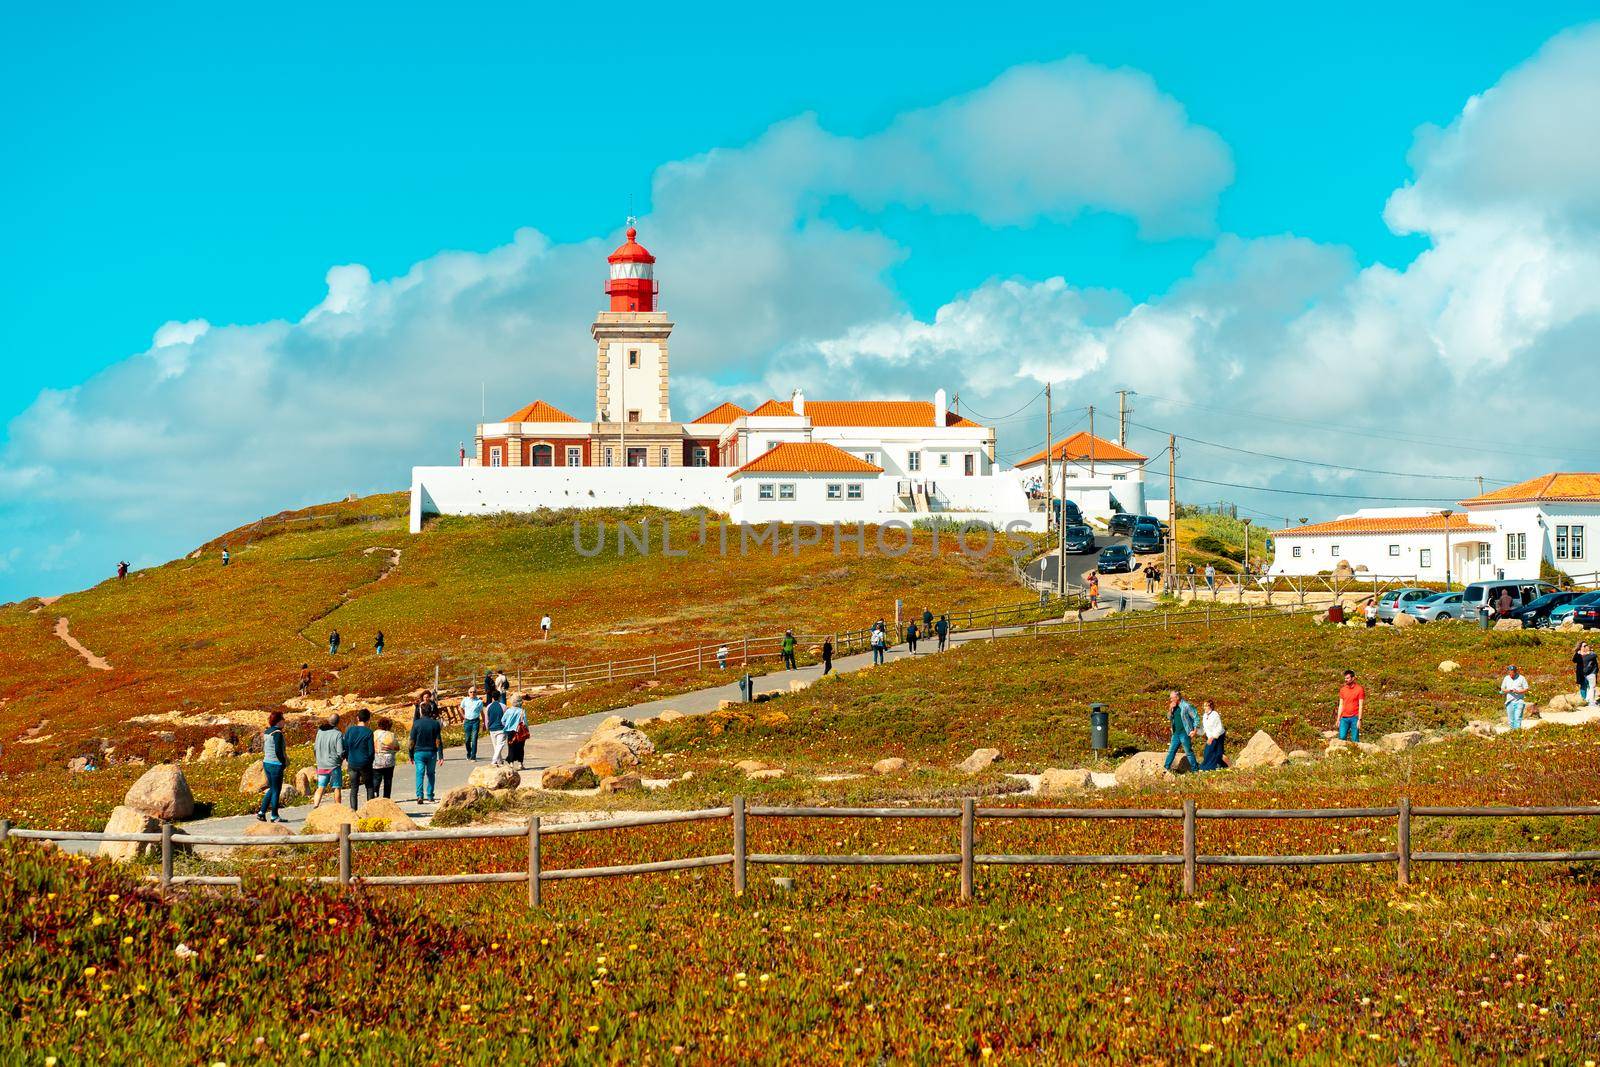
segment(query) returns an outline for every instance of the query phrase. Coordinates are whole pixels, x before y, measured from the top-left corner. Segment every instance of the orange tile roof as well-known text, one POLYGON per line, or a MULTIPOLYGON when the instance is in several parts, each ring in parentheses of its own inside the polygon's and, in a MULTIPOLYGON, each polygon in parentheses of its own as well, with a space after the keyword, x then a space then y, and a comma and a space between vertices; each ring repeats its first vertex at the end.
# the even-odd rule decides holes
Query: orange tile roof
POLYGON ((504 420, 506 422, 578 422, 576 418, 541 400, 538 400, 518 410, 504 420))
POLYGON ((748 414, 745 409, 736 404, 729 402, 724 402, 692 421, 692 424, 706 423, 724 425, 731 423, 739 417, 748 414))
MULTIPOLYGON (((927 401, 899 400, 806 400, 803 411, 815 427, 936 427, 934 405, 927 401)), ((976 428, 980 425, 957 414, 946 411, 943 425, 976 428)))
POLYGON ((732 472, 729 477, 745 473, 804 473, 881 474, 884 470, 831 444, 819 442, 782 442, 767 452, 732 472))
POLYGON ((754 416, 783 416, 794 417, 798 414, 793 407, 788 403, 775 400, 768 400, 747 414, 754 416))
POLYGON ((1446 518, 1440 514, 1413 516, 1372 516, 1350 517, 1281 530, 1274 536, 1313 536, 1347 534, 1427 533, 1462 532, 1494 532, 1495 526, 1487 524, 1474 523, 1464 513, 1456 513, 1446 518))
POLYGON ((1470 506, 1547 501, 1600 501, 1600 473, 1564 473, 1558 472, 1541 476, 1483 494, 1461 502, 1465 506, 1470 506))
MULTIPOLYGON (((1119 462, 1145 462, 1148 457, 1130 450, 1113 442, 1091 435, 1086 431, 1079 432, 1056 443, 1051 450, 1052 460, 1087 460, 1090 456, 1090 446, 1093 442, 1093 459, 1119 462)), ((1023 466, 1044 462, 1046 452, 1042 450, 1017 464, 1023 466)))

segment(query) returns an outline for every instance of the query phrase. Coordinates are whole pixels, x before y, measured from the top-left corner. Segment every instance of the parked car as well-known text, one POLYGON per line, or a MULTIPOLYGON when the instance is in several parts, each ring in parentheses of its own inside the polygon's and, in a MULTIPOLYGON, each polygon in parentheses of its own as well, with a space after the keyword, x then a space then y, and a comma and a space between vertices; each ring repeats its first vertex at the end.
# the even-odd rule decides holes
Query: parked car
POLYGON ((1576 603, 1570 617, 1573 621, 1587 629, 1600 628, 1600 600, 1581 603, 1576 603))
POLYGON ((1114 535, 1128 535, 1132 533, 1137 521, 1141 517, 1127 512, 1119 512, 1111 516, 1108 525, 1109 532, 1114 535))
POLYGON ((1458 619, 1462 616, 1463 594, 1459 592, 1442 592, 1408 603, 1401 609, 1403 613, 1415 617, 1421 622, 1458 619))
POLYGON ((1072 554, 1084 554, 1094 551, 1097 547, 1097 542, 1093 529, 1087 525, 1082 523, 1066 526, 1062 533, 1063 545, 1066 552, 1072 554))
POLYGON ((1097 562, 1097 568, 1100 573, 1131 572, 1134 568, 1134 558, 1131 549, 1126 545, 1110 545, 1100 551, 1097 562))
POLYGON ((1507 617, 1520 619, 1525 628, 1543 627, 1550 625, 1550 617, 1555 608, 1568 604, 1580 596, 1579 591, 1558 591, 1544 594, 1525 605, 1513 609, 1507 617))
POLYGON ((1161 528, 1152 521, 1140 523, 1133 528, 1130 540, 1130 547, 1134 553, 1145 554, 1162 552, 1164 540, 1161 528))
POLYGON ((1415 587, 1403 587, 1382 593, 1378 600, 1378 617, 1380 621, 1393 622, 1396 616, 1408 605, 1419 602, 1434 595, 1435 590, 1415 587))
POLYGON ((1058 522, 1064 521, 1067 526, 1082 524, 1083 520, 1081 512, 1076 502, 1057 498, 1054 502, 1056 518, 1058 522))
POLYGON ((1514 606, 1521 606, 1529 603, 1546 593, 1555 591, 1554 586, 1542 581, 1527 579, 1499 579, 1471 583, 1464 588, 1464 618, 1475 619, 1485 612, 1494 613, 1502 591, 1509 591, 1514 606))
POLYGON ((1549 626, 1558 626, 1571 617, 1578 606, 1592 604, 1600 604, 1600 590, 1582 593, 1567 604, 1558 606, 1550 613, 1549 626))

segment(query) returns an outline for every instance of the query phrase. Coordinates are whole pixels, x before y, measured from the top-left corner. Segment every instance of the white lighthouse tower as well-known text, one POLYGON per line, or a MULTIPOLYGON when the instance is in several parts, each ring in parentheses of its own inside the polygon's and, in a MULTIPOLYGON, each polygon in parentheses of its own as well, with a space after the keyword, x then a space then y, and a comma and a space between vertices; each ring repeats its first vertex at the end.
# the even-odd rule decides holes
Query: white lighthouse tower
MULTIPOLYGON (((654 278, 655 257, 636 240, 638 234, 630 219, 625 242, 608 257, 609 274, 605 290, 610 298, 610 309, 600 313, 590 329, 597 345, 596 419, 598 423, 642 427, 670 423, 668 339, 674 324, 655 306, 660 287, 654 278)), ((629 430, 626 435, 631 438, 639 431, 629 430)), ((617 429, 617 438, 620 442, 624 432, 617 429)))

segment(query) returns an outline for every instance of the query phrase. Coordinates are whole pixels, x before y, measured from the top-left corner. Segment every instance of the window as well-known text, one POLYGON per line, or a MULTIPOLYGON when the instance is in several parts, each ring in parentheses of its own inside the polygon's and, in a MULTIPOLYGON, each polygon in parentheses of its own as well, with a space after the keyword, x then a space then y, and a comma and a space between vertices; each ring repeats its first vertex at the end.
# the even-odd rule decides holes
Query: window
POLYGON ((1300 558, 1302 555, 1302 550, 1300 546, 1295 546, 1291 549, 1293 558, 1300 558))
POLYGON ((630 409, 627 413, 627 421, 630 423, 636 423, 640 422, 640 411, 636 409, 630 409))
POLYGON ((1556 525, 1555 530, 1555 558, 1559 560, 1582 560, 1584 556, 1584 527, 1575 525, 1556 525))
POLYGON ((796 485, 793 483, 780 483, 778 487, 778 499, 784 501, 792 501, 796 499, 796 485))
POLYGON ((629 446, 626 451, 626 465, 630 467, 646 467, 648 451, 646 447, 640 446, 629 446))
POLYGON ((909 451, 907 457, 907 469, 911 472, 917 472, 921 470, 921 451, 909 451))
POLYGON ((567 446, 566 451, 566 466, 579 466, 583 465, 583 450, 582 446, 567 446))
POLYGON ((842 483, 828 483, 826 489, 826 500, 835 501, 843 499, 843 487, 842 483))
POLYGON ((1391 557, 1399 557, 1401 553, 1400 550, 1400 545, 1396 544, 1390 544, 1388 547, 1388 555, 1391 557))
POLYGON ((609 467, 614 466, 614 448, 607 446, 604 451, 604 466, 609 467))
POLYGON ((705 467, 709 466, 709 452, 707 448, 703 447, 697 447, 692 450, 691 464, 696 467, 705 467))
POLYGON ((1570 527, 1571 551, 1570 559, 1582 561, 1585 557, 1585 548, 1584 544, 1585 528, 1577 525, 1570 527))
POLYGON ((530 451, 531 465, 537 467, 548 467, 554 465, 554 447, 549 444, 542 443, 533 445, 530 451))
POLYGON ((862 459, 867 463, 876 466, 877 464, 877 453, 874 451, 868 451, 863 453, 862 459))
POLYGON ((495 467, 501 467, 503 464, 503 452, 502 448, 498 446, 490 447, 490 466, 495 467))
POLYGON ((1506 534, 1506 561, 1521 561, 1526 560, 1526 532, 1516 532, 1506 534))
POLYGON ((1555 560, 1568 560, 1568 533, 1569 527, 1565 525, 1556 525, 1555 530, 1555 542, 1554 546, 1555 560))
POLYGON ((742 499, 742 486, 736 484, 733 489, 732 498, 734 503, 739 503, 742 499))
POLYGON ((628 366, 631 368, 636 368, 640 366, 640 354, 638 350, 628 350, 628 366))
POLYGON ((1431 549, 1420 549, 1418 565, 1422 568, 1428 568, 1432 566, 1432 553, 1431 549))
POLYGON ((1112 480, 1117 481, 1126 480, 1126 474, 1112 474, 1112 480))
POLYGON ((947 453, 940 453, 938 465, 941 467, 948 467, 950 464, 950 455, 947 453))
POLYGON ((1330 545, 1330 555, 1335 558, 1338 558, 1340 554, 1340 546, 1336 543, 1330 545))
POLYGON ((769 452, 777 446, 778 442, 774 440, 769 440, 765 442, 765 451, 769 452))
POLYGON ((1487 566, 1492 562, 1491 547, 1488 542, 1480 542, 1478 545, 1477 560, 1479 564, 1487 566))
POLYGON ((963 456, 964 462, 964 476, 974 476, 976 469, 976 457, 970 453, 963 456))
POLYGON ((847 498, 850 500, 859 500, 863 499, 863 487, 862 483, 849 483, 847 486, 847 498))
POLYGON ((775 485, 772 483, 760 483, 758 486, 758 500, 770 501, 775 499, 775 485))
POLYGON ((670 446, 662 446, 659 450, 659 454, 660 466, 665 467, 670 466, 670 446))

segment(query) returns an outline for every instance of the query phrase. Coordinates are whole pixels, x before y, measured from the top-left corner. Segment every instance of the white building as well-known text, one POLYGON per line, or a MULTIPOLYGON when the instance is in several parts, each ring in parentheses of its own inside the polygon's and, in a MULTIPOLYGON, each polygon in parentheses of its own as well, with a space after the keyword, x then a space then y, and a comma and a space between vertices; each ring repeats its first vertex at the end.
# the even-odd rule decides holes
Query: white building
MULTIPOLYGON (((1148 514, 1144 480, 1146 457, 1117 443, 1081 431, 1055 443, 1050 449, 1049 478, 1054 487, 1056 498, 1075 502, 1085 517, 1105 519, 1119 511, 1135 514, 1148 514)), ((1017 464, 1016 469, 1024 473, 1027 485, 1036 486, 1036 494, 1045 490, 1046 452, 1042 450, 1017 464)))
POLYGON ((1282 530, 1275 534, 1272 574, 1307 575, 1335 570, 1342 561, 1358 572, 1441 581, 1467 582, 1496 578, 1538 578, 1544 560, 1573 576, 1593 575, 1600 566, 1591 538, 1600 532, 1600 473, 1552 473, 1465 500, 1455 509, 1364 509, 1331 521, 1282 530))

